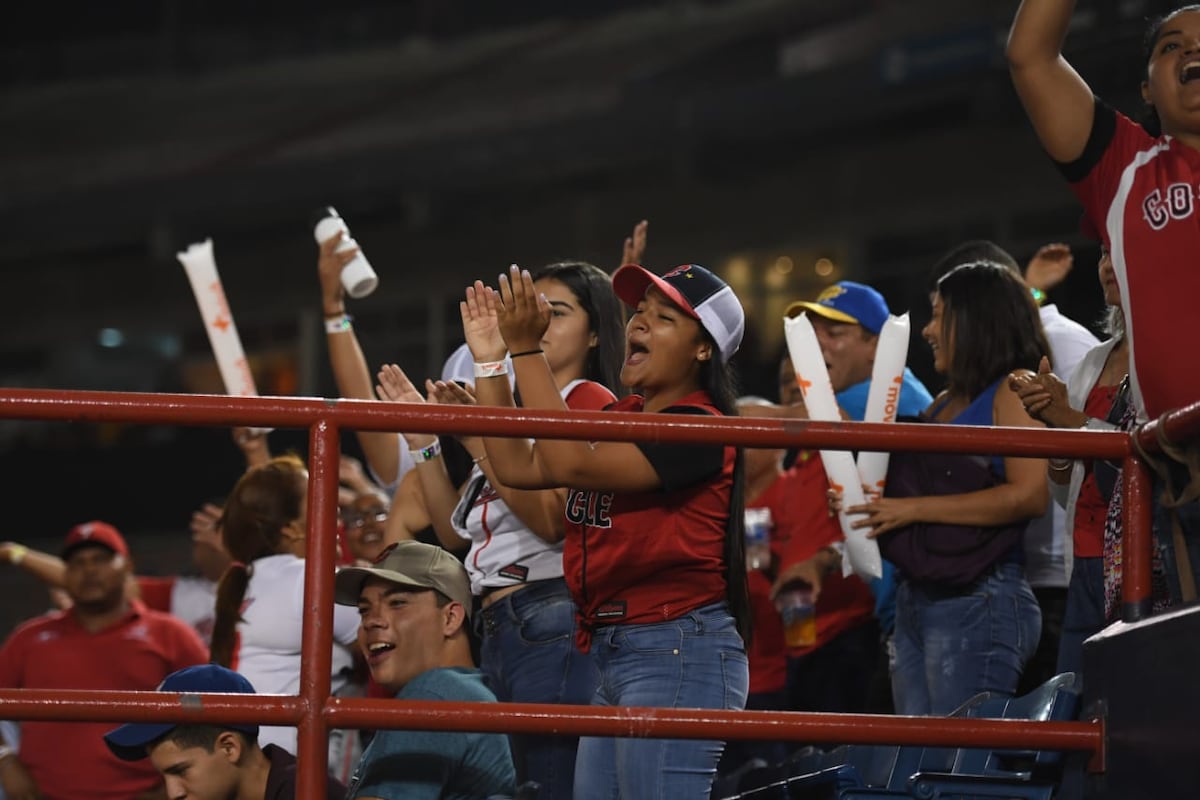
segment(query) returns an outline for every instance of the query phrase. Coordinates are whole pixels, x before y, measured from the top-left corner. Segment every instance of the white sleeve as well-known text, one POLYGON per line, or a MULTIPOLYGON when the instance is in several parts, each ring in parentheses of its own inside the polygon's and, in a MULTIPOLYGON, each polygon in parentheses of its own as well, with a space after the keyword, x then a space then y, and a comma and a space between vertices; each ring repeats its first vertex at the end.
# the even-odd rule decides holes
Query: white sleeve
POLYGON ((353 644, 357 639, 360 619, 357 607, 338 604, 334 605, 333 633, 334 641, 348 646, 353 644))
POLYGON ((1088 329, 1076 322, 1059 314, 1055 309, 1054 317, 1044 318, 1046 336, 1052 352, 1053 371, 1065 382, 1069 382, 1078 365, 1086 354, 1101 343, 1088 329))

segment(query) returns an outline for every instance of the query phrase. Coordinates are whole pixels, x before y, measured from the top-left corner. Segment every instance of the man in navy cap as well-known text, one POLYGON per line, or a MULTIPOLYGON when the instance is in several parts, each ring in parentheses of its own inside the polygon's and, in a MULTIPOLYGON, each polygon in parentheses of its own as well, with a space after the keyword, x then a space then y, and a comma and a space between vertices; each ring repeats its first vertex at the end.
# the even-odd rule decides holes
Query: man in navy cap
MULTIPOLYGON (((257 741, 259 726, 255 724, 136 723, 124 725, 105 734, 104 741, 115 756, 126 761, 136 761, 147 758, 164 778, 168 800, 288 800, 294 797, 296 785, 296 758, 274 744, 261 749, 257 741)), ((254 689, 245 677, 224 667, 208 664, 183 669, 169 675, 157 689, 162 692, 213 693, 254 693, 254 689)), ((326 798, 342 800, 346 789, 331 777, 327 777, 326 798)))

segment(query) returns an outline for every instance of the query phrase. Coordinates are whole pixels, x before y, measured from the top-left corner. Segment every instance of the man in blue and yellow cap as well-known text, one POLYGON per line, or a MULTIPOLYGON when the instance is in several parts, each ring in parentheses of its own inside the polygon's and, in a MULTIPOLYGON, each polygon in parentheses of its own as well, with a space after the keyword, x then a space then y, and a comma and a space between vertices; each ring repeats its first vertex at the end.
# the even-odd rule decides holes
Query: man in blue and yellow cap
MULTIPOLYGON (((787 308, 786 315, 792 317, 807 311, 816 334, 838 404, 850 419, 861 421, 864 417, 879 334, 890 313, 884 297, 872 287, 852 281, 842 281, 825 288, 814 302, 796 301, 787 308)), ((906 366, 899 398, 898 416, 917 416, 932 402, 932 396, 906 366)))

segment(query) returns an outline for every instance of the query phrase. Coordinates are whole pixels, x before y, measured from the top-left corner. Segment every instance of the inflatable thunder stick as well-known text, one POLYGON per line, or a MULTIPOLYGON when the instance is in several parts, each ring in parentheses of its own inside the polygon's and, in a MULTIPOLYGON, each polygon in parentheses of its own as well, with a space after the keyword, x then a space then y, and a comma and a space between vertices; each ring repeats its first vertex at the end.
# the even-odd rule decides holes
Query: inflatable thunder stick
MULTIPOLYGON (((784 319, 785 337, 797 380, 803 394, 810 419, 825 421, 840 421, 841 417, 815 333, 807 316, 803 313, 795 317, 784 319)), ((851 528, 851 520, 844 511, 838 514, 845 539, 845 553, 844 568, 855 573, 865 581, 881 577, 881 557, 876 542, 866 536, 866 530, 851 528)), ((852 453, 841 450, 821 450, 821 459, 832 489, 841 493, 843 508, 859 505, 865 502, 860 477, 852 453)))
POLYGON ((211 238, 192 245, 184 252, 177 253, 177 257, 185 270, 195 296, 227 394, 234 396, 257 396, 257 390, 216 268, 211 238))
MULTIPOLYGON (((877 346, 864 418, 864 422, 895 422, 906 363, 910 336, 910 318, 906 313, 900 316, 890 316, 881 329, 877 346)), ((871 499, 881 498, 884 488, 890 454, 885 452, 864 452, 859 452, 857 464, 864 490, 871 499)))

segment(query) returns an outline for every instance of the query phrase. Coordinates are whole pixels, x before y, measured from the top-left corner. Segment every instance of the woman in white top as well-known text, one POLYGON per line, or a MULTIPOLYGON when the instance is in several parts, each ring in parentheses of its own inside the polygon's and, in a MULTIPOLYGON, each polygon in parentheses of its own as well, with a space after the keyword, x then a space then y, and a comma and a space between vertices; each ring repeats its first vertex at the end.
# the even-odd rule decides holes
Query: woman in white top
MULTIPOLYGON (((574 648, 575 609, 562 574, 565 490, 520 491, 506 487, 495 479, 479 436, 462 438, 476 463, 461 494, 449 480, 433 434, 406 435, 439 542, 454 553, 468 550, 465 561, 479 605, 475 625, 482 638, 481 667, 500 701, 590 704, 598 678, 589 659, 574 648)), ((567 262, 548 266, 536 274, 536 288, 546 296, 553 310, 553 319, 537 350, 510 354, 513 359, 545 357, 568 408, 598 411, 616 399, 606 386, 615 386, 622 356, 622 314, 608 275, 590 263, 567 262)), ((563 737, 512 737, 519 781, 534 780, 541 784, 540 798, 570 798, 572 791, 577 740, 563 737)), ((424 400, 396 365, 387 365, 379 374, 381 398, 406 402, 424 400)), ((427 381, 429 397, 438 402, 474 402, 471 393, 454 383, 427 381)))
MULTIPOLYGON (((218 584, 216 617, 212 640, 212 661, 242 673, 260 694, 272 693, 294 695, 299 693, 305 561, 307 470, 298 456, 277 457, 246 472, 234 487, 226 503, 221 521, 223 542, 234 560, 218 584)), ((350 647, 357 637, 358 612, 352 607, 334 606, 331 693, 336 694, 348 685, 353 659, 350 647)), ((260 729, 259 744, 276 744, 294 754, 298 743, 295 727, 264 727, 260 729)), ((343 758, 346 738, 341 731, 331 734, 330 772, 344 782, 349 778, 340 774, 353 768, 352 757, 343 758)))

